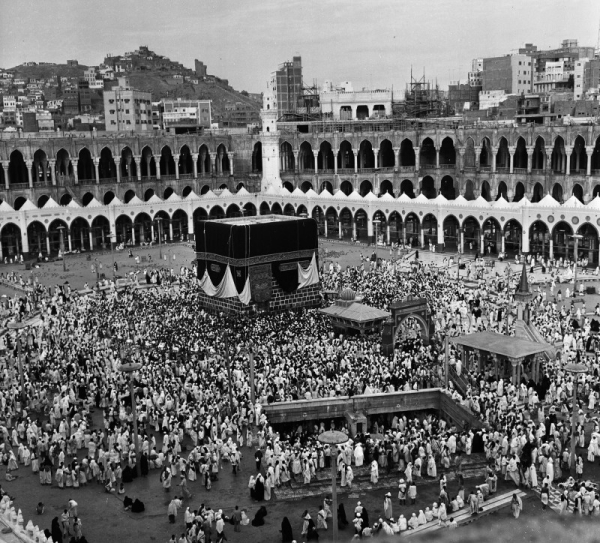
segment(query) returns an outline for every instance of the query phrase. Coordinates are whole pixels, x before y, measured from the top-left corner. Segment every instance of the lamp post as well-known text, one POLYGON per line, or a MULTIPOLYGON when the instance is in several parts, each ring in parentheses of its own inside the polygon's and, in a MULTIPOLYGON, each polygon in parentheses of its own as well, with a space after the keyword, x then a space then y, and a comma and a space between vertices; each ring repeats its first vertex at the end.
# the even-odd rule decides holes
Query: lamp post
POLYGON ((577 392, 578 380, 577 376, 584 373, 587 373, 588 369, 584 364, 576 363, 569 363, 563 369, 574 376, 573 397, 573 402, 571 427, 571 452, 570 456, 571 460, 571 471, 575 474, 576 464, 576 431, 578 410, 577 403, 577 392))
POLYGON ((118 370, 125 374, 129 374, 130 378, 130 392, 132 408, 134 443, 136 459, 136 471, 138 476, 141 476, 140 469, 139 444, 137 418, 137 410, 133 376, 134 372, 135 372, 142 368, 143 364, 139 362, 135 362, 129 359, 133 353, 135 347, 132 340, 129 339, 119 345, 119 351, 121 360, 121 364, 118 366, 118 370))
POLYGON ((64 234, 65 226, 61 225, 61 226, 57 227, 57 229, 60 233, 60 237, 59 244, 63 257, 63 271, 65 272, 67 271, 66 264, 65 244, 64 243, 64 234))
POLYGON ((158 228, 159 248, 159 259, 162 260, 162 226, 163 218, 161 217, 157 217, 156 219, 158 223, 158 228))
MULTIPOLYGON (((21 331, 28 326, 22 322, 18 322, 8 322, 7 328, 11 329, 16 331, 16 340, 15 338, 17 349, 17 360, 19 375, 20 383, 22 394, 24 390, 24 374, 22 360, 22 344, 21 331)), ((28 344, 31 345, 33 339, 30 333, 27 338, 28 344)))
POLYGON ((373 221, 372 221, 375 226, 375 248, 376 260, 378 256, 378 225, 379 225, 381 221, 378 219, 373 219, 373 221))
MULTIPOLYGON (((338 522, 337 499, 336 483, 337 471, 337 455, 331 450, 332 476, 332 504, 331 508, 332 514, 332 529, 333 527, 332 540, 335 543, 338 539, 338 522)), ((331 430, 322 433, 318 436, 318 440, 322 443, 334 447, 347 442, 349 438, 345 433, 335 430, 331 430)))
POLYGON ((112 263, 113 273, 113 279, 114 279, 116 275, 115 266, 114 243, 116 243, 116 234, 109 232, 108 234, 111 250, 112 263), (113 237, 115 241, 113 243, 113 237))
POLYGON ((577 269, 578 247, 578 243, 580 239, 583 239, 583 235, 579 234, 575 234, 568 236, 574 240, 574 274, 573 278, 574 282, 573 287, 573 297, 575 297, 576 290, 577 286, 576 284, 577 278, 577 269))

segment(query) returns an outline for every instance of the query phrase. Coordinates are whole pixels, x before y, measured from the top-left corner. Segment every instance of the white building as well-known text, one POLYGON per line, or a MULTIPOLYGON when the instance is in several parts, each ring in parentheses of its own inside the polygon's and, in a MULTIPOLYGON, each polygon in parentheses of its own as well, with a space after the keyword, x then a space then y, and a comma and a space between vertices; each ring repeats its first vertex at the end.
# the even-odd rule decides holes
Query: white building
POLYGON ((494 107, 498 107, 502 102, 506 100, 509 95, 503 90, 494 90, 490 91, 479 91, 479 110, 485 110, 494 107))
POLYGON ((4 111, 14 111, 16 108, 17 101, 15 96, 13 95, 6 95, 4 96, 3 97, 3 107, 4 111))
POLYGON ((581 58, 583 59, 576 60, 574 64, 574 71, 573 75, 574 81, 574 100, 580 100, 584 98, 585 91, 584 80, 584 75, 585 67, 589 60, 588 58, 581 58))
POLYGON ((174 100, 162 100, 162 118, 164 127, 167 128, 177 126, 203 127, 210 128, 212 119, 211 104, 211 100, 184 100, 180 99, 174 100))
POLYGON ((128 78, 121 77, 117 86, 104 92, 104 106, 106 129, 108 131, 134 131, 139 132, 152 131, 152 116, 151 93, 136 90, 130 87, 128 78))
POLYGON ((392 91, 387 89, 375 90, 364 89, 357 91, 352 90, 352 84, 347 81, 335 87, 331 82, 327 81, 319 94, 322 113, 330 116, 336 120, 350 120, 374 118, 383 118, 392 114, 392 91))

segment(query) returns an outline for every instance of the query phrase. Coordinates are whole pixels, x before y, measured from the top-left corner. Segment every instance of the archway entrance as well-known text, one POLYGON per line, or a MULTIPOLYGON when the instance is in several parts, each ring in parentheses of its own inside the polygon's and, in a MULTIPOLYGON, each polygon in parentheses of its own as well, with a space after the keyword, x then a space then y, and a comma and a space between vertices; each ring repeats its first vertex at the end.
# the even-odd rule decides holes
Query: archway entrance
POLYGON ((460 242, 459 238, 460 234, 459 229, 459 222, 457 218, 451 215, 444 219, 443 223, 444 237, 444 244, 446 249, 451 249, 456 250, 458 247, 460 242))
POLYGON ((521 253, 522 233, 522 228, 519 222, 511 218, 507 223, 504 230, 504 244, 506 255, 515 255, 521 253))
POLYGON ((596 228, 589 223, 584 224, 578 229, 577 234, 583 235, 583 239, 579 240, 578 247, 578 258, 583 259, 587 259, 587 264, 596 266, 598 263, 599 252, 598 251, 598 232, 596 228))
POLYGON ((474 253, 479 252, 480 238, 480 226, 478 221, 473 217, 469 217, 465 219, 463 224, 464 232, 465 246, 465 250, 474 253))
POLYGON ((542 255, 545 259, 549 255, 550 235, 547 225, 541 221, 535 221, 531 226, 529 235, 530 253, 542 255))
MULTIPOLYGON (((2 250, 1 257, 3 258, 16 259, 22 252, 21 229, 16 225, 12 223, 7 223, 2 228, 0 234, 0 238, 2 246, 2 250)), ((31 245, 30 250, 31 252, 31 245)))
POLYGON ((554 228, 552 233, 554 257, 557 258, 564 258, 568 259, 573 256, 574 242, 572 238, 573 230, 570 224, 564 221, 559 221, 554 228))
POLYGON ((498 221, 494 218, 490 217, 483 223, 483 236, 484 240, 483 250, 485 255, 497 254, 501 248, 502 236, 502 229, 498 221))
POLYGON ((423 219, 424 243, 424 248, 437 245, 437 220, 435 216, 431 214, 426 214, 423 219))

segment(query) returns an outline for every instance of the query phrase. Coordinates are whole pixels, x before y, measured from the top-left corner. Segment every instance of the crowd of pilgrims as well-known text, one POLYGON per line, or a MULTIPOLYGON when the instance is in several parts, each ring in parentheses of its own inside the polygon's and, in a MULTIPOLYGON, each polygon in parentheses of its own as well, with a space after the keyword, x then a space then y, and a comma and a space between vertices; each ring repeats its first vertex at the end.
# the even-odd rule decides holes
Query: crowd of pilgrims
MULTIPOLYGON (((72 489, 93 482, 104 484, 107 491, 124 493, 123 486, 137 476, 128 375, 119 370, 122 352, 144 364, 134 375, 141 454, 140 465, 142 476, 156 469, 166 491, 174 485, 184 500, 192 494, 189 487, 201 484, 209 491, 226 459, 236 471, 244 446, 260 449, 261 473, 249 483, 256 499, 271 499, 273 490, 294 480, 307 484, 335 458, 343 487, 353 483, 353 467, 367 466, 373 483, 381 470, 398 472, 406 484, 420 477, 437 477, 437 468, 460 464, 460 456, 483 451, 497 472, 520 483, 538 486, 541 479, 551 487, 569 467, 568 447, 569 425, 557 419, 567 407, 575 380, 561 368, 574 358, 589 365, 590 371, 576 382, 589 410, 594 409, 598 391, 598 363, 582 349, 591 336, 591 320, 556 302, 538 288, 529 311, 535 324, 550 342, 563 341, 562 358, 544 367, 544 378, 536 385, 525 373, 519 387, 486 372, 464 371, 470 387, 464 395, 451 387, 446 392, 489 424, 489 430, 460 431, 437 417, 398 416, 380 421, 370 430, 380 438, 360 435, 334 451, 320 445, 316 438, 331 422, 275 432, 261 407, 272 402, 418 389, 443 385, 443 343, 445 336, 485 330, 514 333, 512 314, 508 320, 503 311, 520 277, 491 274, 475 288, 467 288, 445 269, 419 265, 406 272, 391 261, 381 260, 373 265, 323 270, 323 290, 352 289, 361 294, 364 303, 385 309, 395 300, 413 296, 426 298, 436 334, 425 346, 416 322, 409 323, 392 356, 382 355, 377 335, 339 337, 332 334, 329 322, 314 309, 235 319, 198 310, 200 289, 192 269, 147 271, 162 288, 111 290, 82 296, 67 285, 51 288, 37 284, 33 293, 6 302, 3 320, 26 319, 36 304, 41 310, 41 322, 27 331, 34 337, 24 353, 24 386, 9 358, 17 353, 14 341, 0 345, 11 355, 3 358, 0 413, 3 442, 1 453, 9 481, 23 465, 39 475, 40 484, 72 489), (248 351, 254 352, 256 403, 250 403, 248 351), (231 357, 231 403, 224 354, 227 347, 231 357), (92 410, 102 412, 102 427, 93 426, 92 410), (229 346, 222 332, 230 329, 229 346)), ((596 424, 587 459, 592 462, 597 455, 600 430, 596 424)), ((581 447, 588 445, 582 428, 587 416, 581 411, 578 429, 581 447)), ((575 482, 568 488, 589 501, 589 493, 575 482)), ((451 364, 461 373, 459 356, 452 350, 451 364)))

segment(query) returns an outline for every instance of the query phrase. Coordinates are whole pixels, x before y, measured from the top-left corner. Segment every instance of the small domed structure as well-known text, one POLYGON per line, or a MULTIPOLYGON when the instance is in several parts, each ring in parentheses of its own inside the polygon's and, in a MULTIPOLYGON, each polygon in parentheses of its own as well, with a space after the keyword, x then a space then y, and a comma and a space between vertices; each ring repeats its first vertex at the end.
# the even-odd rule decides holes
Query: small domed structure
POLYGON ((354 301, 356 297, 356 294, 354 290, 347 288, 349 289, 344 289, 340 294, 339 299, 343 301, 354 301))

